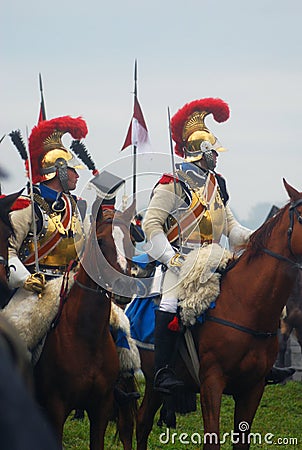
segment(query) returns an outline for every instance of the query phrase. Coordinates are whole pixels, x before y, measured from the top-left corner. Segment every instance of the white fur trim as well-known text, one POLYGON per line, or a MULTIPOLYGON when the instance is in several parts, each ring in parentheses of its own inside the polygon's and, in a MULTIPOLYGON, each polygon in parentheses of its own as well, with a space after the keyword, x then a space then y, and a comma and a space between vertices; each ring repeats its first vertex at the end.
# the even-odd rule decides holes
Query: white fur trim
POLYGON ((186 326, 194 325, 196 318, 200 316, 203 312, 207 310, 211 302, 215 300, 218 296, 220 291, 220 274, 215 272, 217 268, 224 269, 229 261, 233 256, 231 252, 217 244, 211 244, 204 247, 194 250, 187 256, 185 261, 181 268, 180 277, 180 281, 178 287, 178 295, 181 319, 186 326))
POLYGON ((138 349, 134 340, 131 336, 130 331, 130 323, 128 318, 123 310, 112 302, 110 321, 111 326, 116 329, 120 329, 124 331, 127 337, 128 343, 131 349, 123 348, 117 348, 118 353, 119 357, 120 367, 120 371, 122 376, 132 376, 132 374, 140 369, 140 357, 138 349))
MULTIPOLYGON (((51 324, 55 317, 58 311, 60 300, 60 293, 63 277, 59 277, 47 282, 45 290, 41 299, 39 299, 37 294, 32 293, 22 288, 17 291, 8 304, 0 313, 15 327, 28 349, 33 350, 39 343, 50 329, 51 324)), ((130 323, 128 318, 122 309, 112 303, 110 321, 110 325, 116 329, 122 329, 126 334, 130 349, 122 349, 118 348, 118 352, 120 361, 120 370, 122 375, 128 374, 132 371, 136 371, 140 369, 140 356, 136 345, 130 334, 130 323)), ((74 273, 70 273, 69 289, 73 286, 74 273)))
MULTIPOLYGON (((30 292, 21 287, 12 298, 8 304, 0 313, 4 315, 17 329, 21 337, 31 351, 36 346, 49 330, 50 326, 58 311, 60 298, 59 297, 63 277, 59 277, 47 282, 46 287, 40 300, 37 294, 30 292)), ((70 281, 69 289, 73 283, 70 281)))

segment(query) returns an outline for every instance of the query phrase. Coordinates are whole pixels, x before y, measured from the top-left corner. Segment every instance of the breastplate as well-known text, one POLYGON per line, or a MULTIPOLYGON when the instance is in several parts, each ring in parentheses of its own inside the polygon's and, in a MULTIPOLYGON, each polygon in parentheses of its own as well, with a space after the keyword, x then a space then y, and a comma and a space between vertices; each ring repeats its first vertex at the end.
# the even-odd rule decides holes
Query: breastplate
MULTIPOLYGON (((206 174, 202 177, 197 178, 193 180, 191 176, 184 172, 178 172, 185 183, 185 189, 189 204, 187 209, 179 209, 177 217, 181 224, 182 238, 182 243, 185 247, 186 244, 201 245, 205 242, 219 242, 225 228, 225 224, 226 216, 223 202, 216 177, 211 173, 206 174)), ((176 219, 170 219, 167 225, 169 230, 175 226, 176 219)))
POLYGON ((204 207, 204 209, 200 216, 196 220, 193 225, 184 232, 183 241, 189 243, 202 243, 206 241, 210 241, 219 242, 221 238, 225 225, 225 211, 223 203, 219 193, 217 190, 209 205, 205 200, 202 187, 196 191, 192 191, 192 200, 190 206, 190 210, 194 209, 198 201, 201 202, 204 207))
MULTIPOLYGON (((84 234, 81 221, 79 218, 79 214, 76 209, 70 208, 69 216, 66 210, 56 214, 48 214, 40 207, 42 218, 42 228, 37 236, 37 245, 39 256, 39 267, 42 272, 53 276, 62 274, 71 260, 76 259, 83 249, 84 241, 84 234)), ((19 255, 21 260, 31 272, 35 266, 35 260, 33 256, 35 251, 33 237, 31 232, 24 242, 20 250, 19 255)))

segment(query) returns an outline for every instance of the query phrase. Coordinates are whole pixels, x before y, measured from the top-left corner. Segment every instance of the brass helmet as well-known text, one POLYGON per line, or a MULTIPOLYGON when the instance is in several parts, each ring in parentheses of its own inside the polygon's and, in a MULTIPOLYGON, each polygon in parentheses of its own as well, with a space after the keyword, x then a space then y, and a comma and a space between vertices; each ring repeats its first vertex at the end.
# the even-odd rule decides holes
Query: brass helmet
MULTIPOLYGON (((58 175, 63 186, 66 176, 67 167, 78 169, 83 169, 84 167, 70 151, 64 147, 61 139, 65 133, 69 133, 75 139, 81 139, 85 137, 88 131, 86 123, 81 117, 75 118, 68 116, 61 117, 43 121, 34 127, 29 138, 29 149, 32 173, 32 180, 34 184, 51 179, 58 175)), ((26 161, 26 167, 28 171, 28 161, 26 161)))
POLYGON ((196 100, 186 104, 171 118, 171 125, 172 137, 175 142, 175 153, 186 161, 191 162, 198 161, 214 150, 218 153, 227 150, 222 147, 218 140, 210 131, 206 126, 204 122, 206 116, 212 113, 214 118, 218 122, 225 122, 229 117, 230 112, 228 106, 223 100, 216 98, 203 98, 205 99, 196 100))

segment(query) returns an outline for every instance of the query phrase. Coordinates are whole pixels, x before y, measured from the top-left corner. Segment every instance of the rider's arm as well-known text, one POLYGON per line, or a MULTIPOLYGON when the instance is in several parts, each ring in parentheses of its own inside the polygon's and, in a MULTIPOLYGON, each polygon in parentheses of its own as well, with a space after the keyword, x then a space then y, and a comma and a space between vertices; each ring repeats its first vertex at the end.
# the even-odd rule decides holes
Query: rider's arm
MULTIPOLYGON (((146 237, 147 243, 145 247, 146 252, 154 259, 166 265, 175 254, 175 252, 168 240, 164 231, 164 225, 170 213, 175 210, 176 200, 173 182, 165 184, 158 184, 154 190, 153 195, 144 218, 143 227, 146 237)), ((181 198, 182 192, 181 185, 177 182, 176 187, 177 196, 181 198)))

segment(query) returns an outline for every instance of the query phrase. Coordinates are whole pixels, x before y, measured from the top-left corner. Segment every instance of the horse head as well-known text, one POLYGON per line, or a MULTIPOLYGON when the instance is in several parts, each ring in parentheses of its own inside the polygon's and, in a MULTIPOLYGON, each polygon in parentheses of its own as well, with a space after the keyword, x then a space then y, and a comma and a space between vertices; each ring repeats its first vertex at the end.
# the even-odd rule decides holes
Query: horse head
POLYGON ((84 253, 83 264, 86 272, 100 285, 107 290, 111 290, 122 303, 126 303, 130 301, 132 296, 135 292, 136 285, 131 275, 131 262, 134 250, 130 234, 130 227, 131 221, 135 213, 135 202, 124 211, 103 210, 99 202, 92 207, 92 227, 90 236, 84 253))
POLYGON ((290 199, 289 207, 289 225, 287 230, 288 246, 291 257, 298 263, 300 263, 300 269, 302 269, 302 204, 302 192, 297 191, 296 189, 287 183, 285 179, 283 179, 284 185, 290 199))

